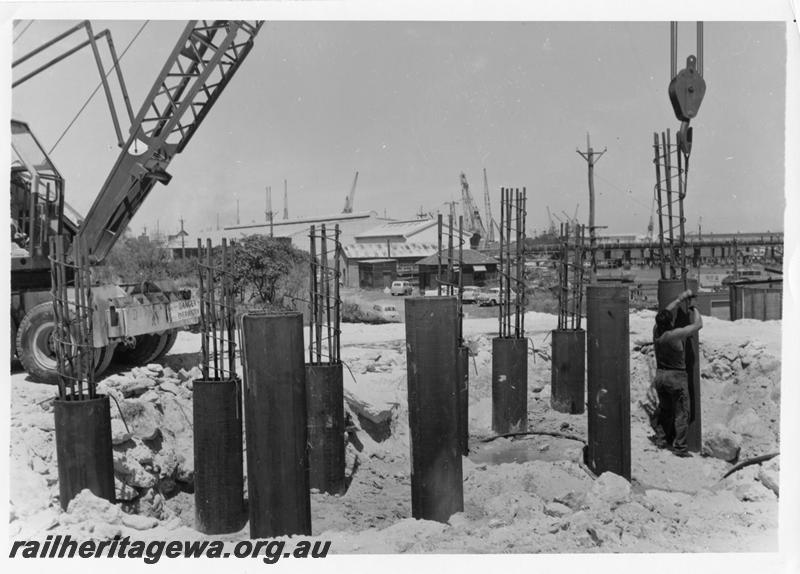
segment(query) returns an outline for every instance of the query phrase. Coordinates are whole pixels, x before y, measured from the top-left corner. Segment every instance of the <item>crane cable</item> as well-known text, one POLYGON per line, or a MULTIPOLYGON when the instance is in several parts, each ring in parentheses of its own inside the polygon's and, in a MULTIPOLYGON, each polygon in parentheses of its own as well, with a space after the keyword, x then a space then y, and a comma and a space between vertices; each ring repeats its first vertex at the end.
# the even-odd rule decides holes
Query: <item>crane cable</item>
POLYGON ((13 39, 12 44, 15 44, 34 22, 34 20, 30 20, 28 23, 18 35, 13 39))
MULTIPOLYGON (((48 154, 51 154, 60 142, 63 139, 82 113, 102 86, 103 82, 101 80, 76 114, 55 142, 48 152, 48 154)), ((149 22, 149 20, 146 20, 139 29, 121 53, 117 61, 108 71, 105 75, 105 78, 109 78, 108 77, 125 55, 136 39, 137 39, 149 22)))

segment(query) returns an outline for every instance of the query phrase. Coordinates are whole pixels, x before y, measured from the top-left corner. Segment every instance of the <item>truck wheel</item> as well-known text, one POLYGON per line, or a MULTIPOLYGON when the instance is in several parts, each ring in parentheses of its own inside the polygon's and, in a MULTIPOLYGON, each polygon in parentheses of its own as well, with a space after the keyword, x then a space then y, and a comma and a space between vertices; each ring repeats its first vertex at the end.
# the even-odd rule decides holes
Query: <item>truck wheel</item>
POLYGON ((172 349, 177 339, 179 330, 173 329, 164 333, 162 336, 166 338, 165 345, 163 349, 154 357, 153 361, 157 362, 164 358, 168 352, 172 349))
POLYGON ((35 306, 27 312, 17 330, 16 345, 17 356, 26 372, 37 381, 49 384, 57 384, 59 380, 53 334, 55 327, 55 322, 53 305, 50 301, 35 306))
POLYGON ((16 342, 18 330, 14 317, 11 317, 11 321, 10 354, 10 360, 12 364, 16 357, 16 342))
POLYGON ((95 353, 95 377, 99 377, 101 375, 107 370, 111 363, 115 353, 116 343, 110 343, 107 346, 97 349, 95 353))
MULTIPOLYGON (((51 302, 46 302, 33 307, 25 316, 16 333, 16 354, 26 372, 39 382, 56 385, 59 381, 59 377, 54 342, 52 337, 55 326, 53 306, 51 302)), ((95 370, 95 375, 98 376, 107 369, 113 355, 114 344, 95 350, 94 360, 95 370)))
POLYGON ((118 345, 114 356, 115 361, 124 365, 134 366, 147 364, 154 355, 161 340, 160 336, 156 334, 135 335, 135 344, 131 347, 121 344, 118 345))

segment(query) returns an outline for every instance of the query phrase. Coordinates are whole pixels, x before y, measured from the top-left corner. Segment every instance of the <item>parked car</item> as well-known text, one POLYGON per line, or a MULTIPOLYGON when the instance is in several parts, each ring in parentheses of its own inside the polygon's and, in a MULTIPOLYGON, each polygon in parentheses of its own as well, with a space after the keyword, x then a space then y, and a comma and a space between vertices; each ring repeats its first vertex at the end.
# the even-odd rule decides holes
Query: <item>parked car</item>
POLYGON ((479 286, 464 286, 462 293, 462 302, 465 304, 476 303, 479 294, 481 290, 479 286))
POLYGON ((373 315, 378 319, 388 322, 400 322, 400 316, 395 306, 391 304, 379 304, 381 303, 373 305, 372 310, 373 315))
POLYGON ((410 282, 406 281, 395 281, 391 285, 390 290, 391 296, 400 296, 411 295, 413 291, 413 288, 410 282))
MULTIPOLYGON (((493 287, 482 291, 477 296, 477 301, 479 305, 484 306, 488 305, 489 306, 497 305, 504 301, 503 296, 499 287, 493 287)), ((512 300, 516 295, 515 291, 512 289, 510 293, 512 300)))
MULTIPOLYGON (((424 296, 438 296, 439 292, 438 288, 430 288, 423 291, 424 296)), ((441 291, 441 296, 447 296, 448 294, 448 286, 442 286, 441 291)), ((452 295, 457 296, 458 294, 458 287, 452 286, 454 287, 449 287, 450 290, 452 290, 452 295)))

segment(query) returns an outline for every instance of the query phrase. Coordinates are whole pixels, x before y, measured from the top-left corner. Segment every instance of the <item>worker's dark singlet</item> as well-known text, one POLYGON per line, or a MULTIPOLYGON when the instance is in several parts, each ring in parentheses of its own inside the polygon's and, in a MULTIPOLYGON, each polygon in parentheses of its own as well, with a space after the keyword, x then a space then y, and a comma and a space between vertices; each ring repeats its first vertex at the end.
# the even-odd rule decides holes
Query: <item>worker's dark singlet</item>
POLYGON ((657 369, 670 370, 685 370, 685 355, 683 341, 679 341, 680 348, 677 348, 668 342, 658 339, 654 339, 654 347, 657 365, 657 369))

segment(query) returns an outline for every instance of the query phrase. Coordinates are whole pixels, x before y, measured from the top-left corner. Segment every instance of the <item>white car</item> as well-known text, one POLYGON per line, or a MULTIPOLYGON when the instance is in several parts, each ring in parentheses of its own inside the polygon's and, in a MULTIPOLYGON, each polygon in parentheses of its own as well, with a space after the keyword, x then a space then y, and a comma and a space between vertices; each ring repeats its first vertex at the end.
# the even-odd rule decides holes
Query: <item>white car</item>
POLYGON ((389 322, 400 322, 400 316, 395 306, 391 304, 375 304, 372 308, 372 313, 379 319, 389 322))
MULTIPOLYGON (((441 288, 441 296, 448 296, 448 290, 452 291, 453 296, 458 296, 458 287, 450 287, 443 285, 441 288)), ((433 288, 429 289, 424 289, 424 296, 438 296, 439 292, 438 288, 433 288)))
POLYGON ((462 301, 464 304, 473 303, 477 303, 478 296, 481 290, 479 286, 464 286, 462 293, 462 301))
POLYGON ((395 281, 391 285, 390 290, 391 296, 398 296, 411 295, 413 291, 413 288, 410 282, 406 281, 395 281))
MULTIPOLYGON (((493 287, 480 292, 477 296, 477 301, 479 305, 484 306, 486 305, 491 306, 497 305, 504 301, 504 296, 499 287, 493 287)), ((510 292, 510 297, 513 299, 516 295, 513 289, 510 292)))

